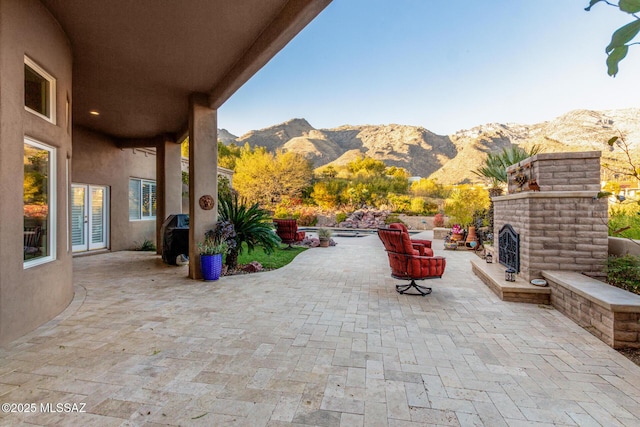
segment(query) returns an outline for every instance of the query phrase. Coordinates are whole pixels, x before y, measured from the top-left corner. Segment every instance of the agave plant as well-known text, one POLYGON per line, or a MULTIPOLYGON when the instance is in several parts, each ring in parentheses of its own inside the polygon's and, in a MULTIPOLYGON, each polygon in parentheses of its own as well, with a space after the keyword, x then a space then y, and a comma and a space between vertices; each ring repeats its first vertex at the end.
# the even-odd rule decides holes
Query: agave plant
POLYGON ((507 148, 503 148, 502 152, 496 153, 488 153, 484 166, 472 172, 479 176, 490 180, 492 189, 500 188, 501 184, 507 184, 507 177, 506 168, 528 158, 540 152, 541 146, 535 145, 528 151, 516 145, 507 148))
MULTIPOLYGON (((496 153, 488 153, 484 166, 472 172, 481 177, 489 179, 491 186, 488 191, 491 197, 502 195, 503 190, 502 186, 508 182, 506 168, 528 158, 540 152, 542 148, 538 145, 534 145, 528 152, 519 146, 514 145, 508 148, 503 148, 502 152, 496 153)), ((489 206, 488 213, 489 226, 493 229, 494 221, 493 201, 491 201, 489 206)))
POLYGON ((267 254, 272 252, 278 247, 280 240, 273 230, 271 216, 269 212, 259 207, 257 203, 250 206, 246 205, 244 200, 240 200, 236 192, 230 192, 220 196, 219 201, 218 212, 219 220, 231 223, 235 232, 235 247, 228 249, 225 263, 229 269, 237 269, 238 255, 243 251, 243 243, 246 243, 247 250, 251 253, 257 246, 261 246, 267 254))

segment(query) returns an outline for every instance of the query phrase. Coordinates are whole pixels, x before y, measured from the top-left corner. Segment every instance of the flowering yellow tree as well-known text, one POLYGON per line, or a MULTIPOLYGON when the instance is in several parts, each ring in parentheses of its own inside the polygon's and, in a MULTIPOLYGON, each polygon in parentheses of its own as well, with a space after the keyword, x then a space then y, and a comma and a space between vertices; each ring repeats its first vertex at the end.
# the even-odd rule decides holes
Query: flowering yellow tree
POLYGON ((253 150, 246 146, 242 151, 241 155, 236 161, 236 166, 233 181, 233 187, 239 192, 241 196, 254 203, 259 203, 265 206, 271 206, 279 203, 283 196, 294 197, 300 197, 305 189, 310 186, 312 175, 312 168, 309 162, 299 154, 288 152, 269 153, 265 148, 257 147, 253 150))
POLYGON ((489 207, 490 199, 487 191, 480 187, 475 187, 467 185, 461 185, 454 188, 449 198, 445 199, 445 214, 449 217, 451 222, 459 224, 465 227, 472 224, 475 215, 489 207))

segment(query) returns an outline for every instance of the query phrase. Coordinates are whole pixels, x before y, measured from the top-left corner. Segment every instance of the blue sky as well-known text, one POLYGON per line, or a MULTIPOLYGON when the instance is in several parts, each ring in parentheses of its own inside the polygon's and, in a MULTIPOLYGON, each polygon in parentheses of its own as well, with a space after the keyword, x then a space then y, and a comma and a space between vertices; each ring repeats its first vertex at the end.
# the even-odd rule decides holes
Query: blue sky
POLYGON ((529 124, 551 119, 574 109, 611 109, 637 107, 640 96, 640 46, 632 47, 627 58, 621 62, 620 73, 614 78, 607 76, 604 50, 614 30, 632 19, 611 7, 599 3, 589 12, 583 11, 589 0, 335 0, 258 73, 218 110, 218 125, 239 136, 250 130, 265 128, 293 118, 306 118, 315 128, 330 128, 342 125, 385 124, 392 123, 421 126, 442 135, 490 122, 529 124))

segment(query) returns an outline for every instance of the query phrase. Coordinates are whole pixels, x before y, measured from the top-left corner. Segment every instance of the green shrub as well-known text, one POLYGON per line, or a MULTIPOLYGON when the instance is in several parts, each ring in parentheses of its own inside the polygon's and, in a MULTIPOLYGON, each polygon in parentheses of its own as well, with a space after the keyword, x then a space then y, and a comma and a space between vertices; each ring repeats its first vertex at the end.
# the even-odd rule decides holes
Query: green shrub
POLYGON ((453 190, 450 197, 445 202, 445 213, 449 218, 451 222, 460 224, 464 227, 474 224, 473 223, 475 213, 484 209, 488 208, 490 200, 487 191, 479 187, 472 187, 468 185, 460 185, 453 190))
POLYGON ((227 221, 233 225, 236 235, 234 238, 236 245, 228 251, 225 260, 226 265, 232 270, 237 268, 239 254, 246 248, 247 252, 250 253, 257 247, 262 247, 267 254, 271 253, 279 247, 280 239, 273 231, 271 213, 259 207, 257 203, 250 205, 239 199, 237 193, 224 194, 224 195, 218 199, 218 215, 219 221, 227 221))
POLYGON ((420 197, 411 198, 410 206, 411 208, 411 212, 417 215, 433 215, 438 212, 438 204, 424 198, 420 197))
POLYGON ((300 213, 296 219, 297 219, 297 224, 300 226, 314 226, 317 224, 318 220, 317 216, 312 214, 308 214, 300 213))
POLYGON ((410 204, 411 211, 417 214, 421 214, 424 213, 426 207, 426 203, 424 199, 417 197, 411 199, 410 204))
POLYGON ((620 205, 621 204, 612 205, 609 210, 609 235, 616 237, 622 237, 634 239, 640 239, 640 205, 636 203, 629 203, 620 205), (616 232, 618 230, 622 230, 624 231, 616 232))
POLYGON ((141 251, 151 251, 155 252, 156 248, 155 244, 151 241, 147 239, 145 239, 142 244, 139 245, 136 249, 136 250, 141 251))
POLYGON ((392 193, 388 193, 386 200, 391 207, 394 212, 405 213, 411 211, 411 197, 407 195, 396 194, 392 193))
POLYGON ((626 255, 621 257, 617 257, 613 256, 609 257, 606 269, 607 277, 607 281, 612 285, 635 293, 640 295, 640 257, 630 255, 626 255))
POLYGON ((338 224, 344 221, 348 218, 348 215, 346 213, 342 212, 338 212, 336 215, 336 223, 338 223, 338 224))
POLYGON ((399 215, 395 214, 389 214, 385 219, 385 224, 398 223, 404 223, 399 217, 399 215))
POLYGON ((275 209, 274 214, 274 218, 279 219, 283 219, 292 218, 292 215, 286 207, 278 206, 275 209))

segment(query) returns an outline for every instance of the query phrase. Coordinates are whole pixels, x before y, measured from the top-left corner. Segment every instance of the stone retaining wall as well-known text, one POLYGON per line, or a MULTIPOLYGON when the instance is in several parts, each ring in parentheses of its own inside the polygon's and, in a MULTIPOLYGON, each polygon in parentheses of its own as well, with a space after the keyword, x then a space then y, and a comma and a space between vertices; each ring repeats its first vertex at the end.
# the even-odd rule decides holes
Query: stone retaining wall
POLYGON ((551 305, 559 311, 612 347, 617 349, 622 348, 640 348, 640 305, 638 301, 640 297, 625 291, 583 276, 579 278, 579 283, 591 285, 589 290, 580 289, 558 278, 552 273, 545 272, 544 276, 551 289, 551 305), (589 292, 594 287, 610 287, 604 291, 620 293, 623 304, 612 304, 589 292), (626 292, 627 296, 621 294, 626 292))
POLYGON ((619 256, 630 255, 640 256, 640 240, 633 240, 625 238, 609 237, 608 240, 608 247, 609 255, 619 256))

